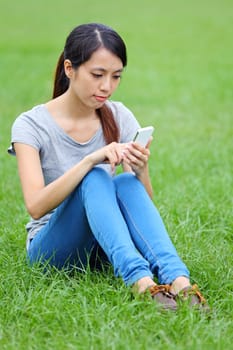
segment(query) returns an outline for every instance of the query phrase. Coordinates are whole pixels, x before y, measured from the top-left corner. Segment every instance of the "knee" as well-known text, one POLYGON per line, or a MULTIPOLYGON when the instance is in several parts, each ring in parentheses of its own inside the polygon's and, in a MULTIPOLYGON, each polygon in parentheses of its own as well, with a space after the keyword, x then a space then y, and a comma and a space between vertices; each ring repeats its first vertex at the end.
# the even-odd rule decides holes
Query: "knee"
POLYGON ((116 188, 118 191, 123 189, 123 190, 127 189, 129 192, 132 188, 133 191, 137 189, 142 187, 142 185, 141 183, 134 174, 130 173, 124 173, 119 175, 114 178, 114 181, 116 188))
POLYGON ((104 169, 98 167, 94 167, 84 178, 81 185, 82 188, 86 188, 94 190, 98 187, 99 188, 103 188, 106 186, 113 186, 112 178, 110 176, 104 169))
POLYGON ((103 169, 99 167, 95 167, 87 173, 83 180, 85 181, 90 179, 93 180, 93 179, 110 178, 109 174, 103 169))
POLYGON ((112 177, 104 170, 100 168, 96 167, 95 167, 85 176, 80 185, 78 189, 79 189, 79 194, 83 200, 89 196, 90 194, 90 198, 100 200, 105 193, 111 193, 115 192, 115 188, 114 186, 112 177))

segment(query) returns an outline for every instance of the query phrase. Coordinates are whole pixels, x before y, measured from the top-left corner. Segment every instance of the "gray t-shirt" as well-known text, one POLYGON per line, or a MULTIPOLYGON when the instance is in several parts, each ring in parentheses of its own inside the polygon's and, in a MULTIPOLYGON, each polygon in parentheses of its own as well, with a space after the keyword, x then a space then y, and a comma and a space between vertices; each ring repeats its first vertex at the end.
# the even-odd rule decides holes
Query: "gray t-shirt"
MULTIPOLYGON (((83 143, 79 143, 72 138, 58 125, 50 114, 46 107, 42 104, 35 107, 28 111, 21 114, 15 121, 12 127, 11 147, 7 150, 10 154, 15 155, 14 146, 15 142, 23 143, 31 146, 38 150, 40 158, 45 184, 46 185, 50 183, 65 173, 69 169, 82 160, 85 156, 106 145, 101 126, 92 138, 87 142, 83 143)), ((130 110, 119 102, 108 101, 107 105, 111 108, 112 112, 120 131, 120 141, 122 143, 131 141, 139 126, 138 122, 130 110)), ((53 211, 37 220, 32 219, 26 226, 28 233, 28 241, 33 238, 38 231, 47 223, 53 211)), ((100 167, 102 167, 113 176, 109 164, 101 164, 100 167)))

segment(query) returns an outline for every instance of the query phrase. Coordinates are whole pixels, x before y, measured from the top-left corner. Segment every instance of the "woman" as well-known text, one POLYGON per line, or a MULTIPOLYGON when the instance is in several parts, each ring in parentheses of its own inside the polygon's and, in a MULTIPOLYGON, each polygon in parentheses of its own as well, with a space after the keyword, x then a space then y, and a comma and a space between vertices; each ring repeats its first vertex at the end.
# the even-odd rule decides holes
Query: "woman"
POLYGON ((131 141, 139 125, 133 114, 122 104, 108 100, 118 86, 124 69, 127 63, 126 48, 122 39, 113 29, 101 24, 90 23, 78 26, 69 35, 57 65, 54 86, 53 99, 22 114, 16 120, 12 129, 12 144, 10 152, 16 154, 20 179, 26 207, 31 218, 27 226, 28 235, 27 251, 30 262, 46 262, 58 268, 76 267, 82 268, 98 259, 111 262, 116 276, 121 276, 126 285, 131 285, 139 294, 149 291, 153 300, 166 309, 177 309, 177 297, 183 300, 188 298, 191 305, 205 306, 205 302, 196 287, 190 285, 189 271, 178 255, 167 233, 161 218, 152 201, 152 188, 148 172, 149 144, 145 147, 131 141), (123 173, 116 176, 115 167, 122 164, 123 173), (153 280, 154 274, 158 277, 159 285, 153 280))

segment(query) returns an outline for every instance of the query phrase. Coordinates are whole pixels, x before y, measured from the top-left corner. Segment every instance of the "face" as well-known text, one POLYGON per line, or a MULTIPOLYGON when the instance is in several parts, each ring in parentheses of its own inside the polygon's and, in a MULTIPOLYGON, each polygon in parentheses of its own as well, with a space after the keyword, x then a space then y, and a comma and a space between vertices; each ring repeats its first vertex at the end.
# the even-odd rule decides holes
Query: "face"
POLYGON ((77 69, 73 68, 69 60, 64 61, 65 70, 68 77, 70 79, 70 83, 68 91, 74 94, 79 101, 87 107, 96 109, 101 107, 104 103, 113 93, 116 89, 118 87, 123 69, 123 65, 120 59, 105 48, 100 48, 92 54, 91 58, 83 64, 77 69))

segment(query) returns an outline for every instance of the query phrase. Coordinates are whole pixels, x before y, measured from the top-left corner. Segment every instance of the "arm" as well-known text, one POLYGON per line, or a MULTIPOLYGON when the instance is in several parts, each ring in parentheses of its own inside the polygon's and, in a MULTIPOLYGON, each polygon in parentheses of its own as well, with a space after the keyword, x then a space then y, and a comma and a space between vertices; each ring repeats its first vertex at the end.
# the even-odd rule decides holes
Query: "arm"
POLYGON ((81 181, 86 174, 97 164, 107 160, 113 168, 122 161, 122 151, 125 146, 122 144, 112 143, 90 154, 60 177, 46 186, 45 185, 38 151, 34 148, 28 145, 20 143, 15 143, 14 146, 17 158, 19 175, 22 187, 23 194, 26 207, 30 215, 36 220, 58 206, 75 188, 81 181))

